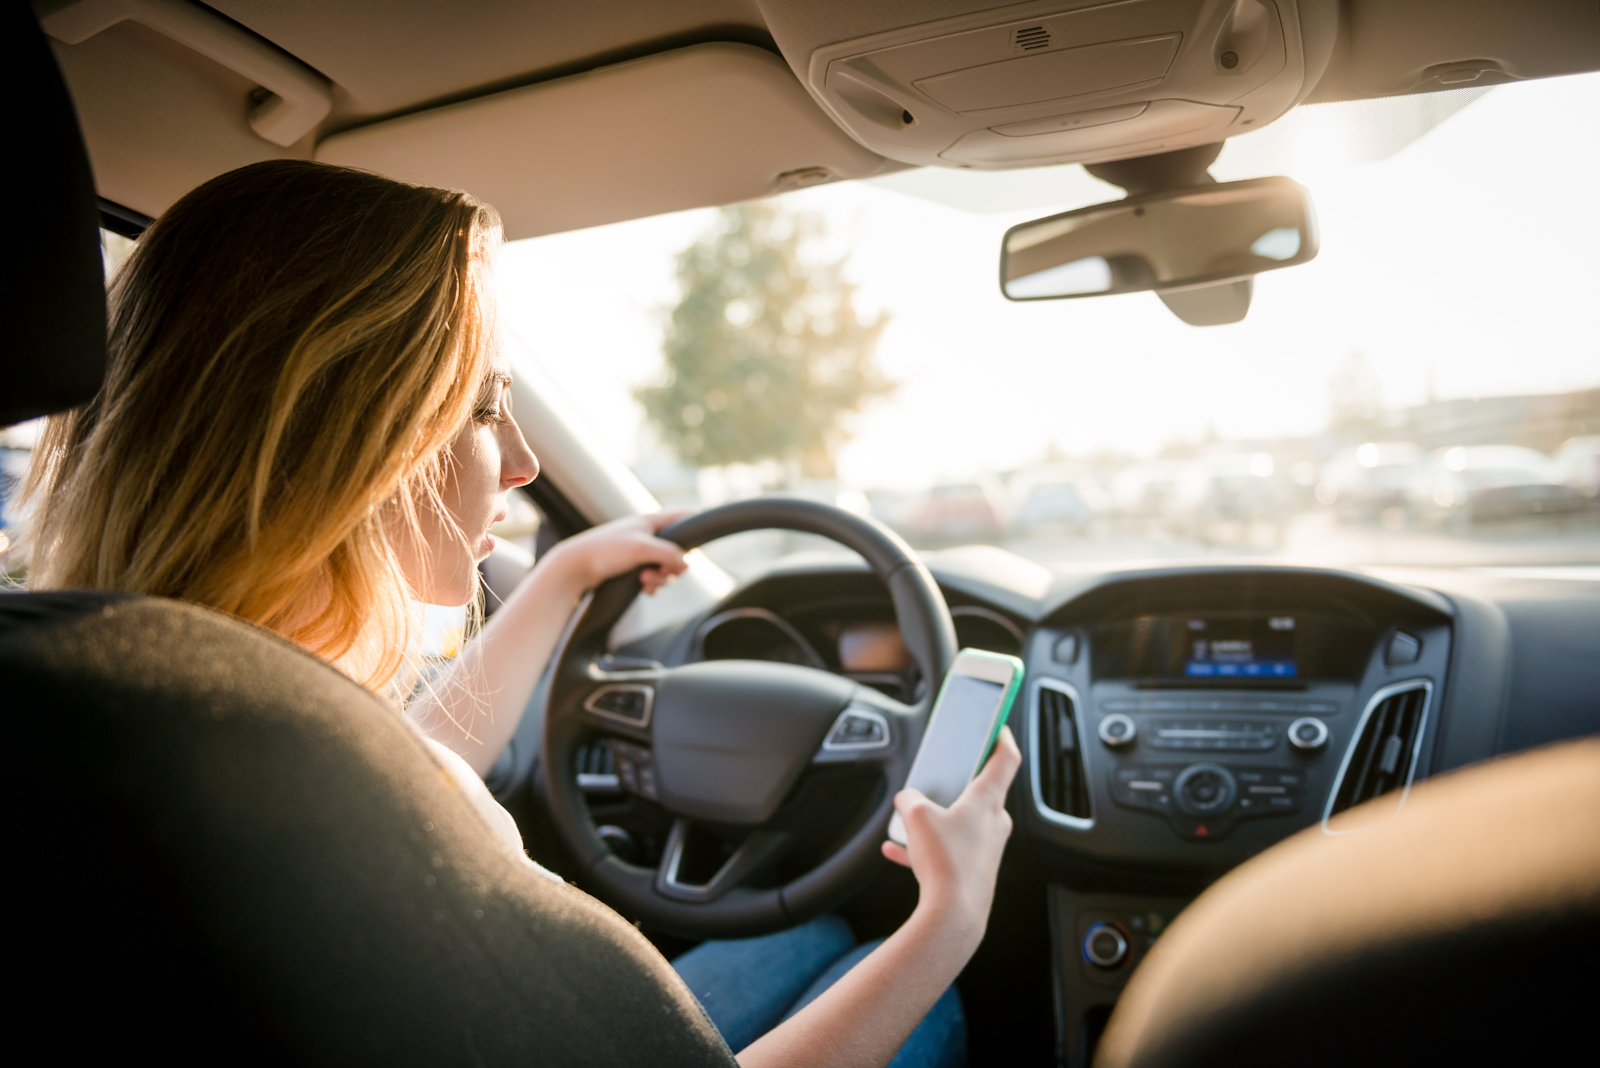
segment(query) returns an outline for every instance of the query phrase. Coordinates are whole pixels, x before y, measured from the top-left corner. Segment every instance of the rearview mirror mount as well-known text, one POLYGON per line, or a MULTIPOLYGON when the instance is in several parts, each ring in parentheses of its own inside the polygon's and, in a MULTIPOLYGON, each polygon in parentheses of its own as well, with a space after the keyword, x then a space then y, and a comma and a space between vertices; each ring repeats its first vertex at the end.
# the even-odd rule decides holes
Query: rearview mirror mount
POLYGON ((1308 191, 1290 178, 1272 177, 1217 184, 1193 185, 1142 194, 1021 224, 1005 232, 999 276, 1004 296, 1015 301, 1063 299, 1152 290, 1183 320, 1197 326, 1238 321, 1248 308, 1253 275, 1307 262, 1317 255, 1319 245, 1315 215, 1308 191))

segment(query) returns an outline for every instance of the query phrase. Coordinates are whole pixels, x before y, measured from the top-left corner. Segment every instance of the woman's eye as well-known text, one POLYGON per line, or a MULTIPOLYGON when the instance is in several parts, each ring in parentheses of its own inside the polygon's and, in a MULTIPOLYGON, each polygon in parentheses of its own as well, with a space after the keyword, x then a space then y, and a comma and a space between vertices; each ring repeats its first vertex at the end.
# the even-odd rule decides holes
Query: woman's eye
POLYGON ((473 415, 474 421, 483 424, 503 424, 509 421, 509 400, 507 382, 504 378, 500 378, 485 389, 482 402, 473 415))

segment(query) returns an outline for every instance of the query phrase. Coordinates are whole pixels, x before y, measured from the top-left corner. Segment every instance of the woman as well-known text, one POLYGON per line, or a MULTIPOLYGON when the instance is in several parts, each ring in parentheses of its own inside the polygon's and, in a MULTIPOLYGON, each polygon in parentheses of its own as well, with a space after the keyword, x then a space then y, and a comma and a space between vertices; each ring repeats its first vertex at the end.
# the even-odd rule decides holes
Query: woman
MULTIPOLYGON (((494 211, 463 193, 409 186, 370 174, 280 160, 226 173, 183 198, 149 229, 111 286, 108 378, 93 402, 50 421, 37 450, 27 489, 36 509, 31 537, 35 588, 96 587, 187 599, 235 614, 287 637, 401 708, 414 686, 419 604, 469 604, 508 491, 537 477, 538 465, 510 414, 508 367, 496 348, 489 278, 500 231, 494 211)), ((835 920, 772 937, 812 958, 809 972, 784 971, 783 1003, 752 1004, 743 978, 721 1006, 706 988, 753 956, 748 944, 706 944, 679 962, 744 1064, 885 1064, 944 993, 982 937, 1009 820, 1002 804, 1020 757, 1008 735, 976 783, 948 811, 909 791, 895 799, 909 830, 910 849, 885 843, 885 856, 912 869, 920 884, 919 906, 904 926, 881 944, 847 953, 835 920)), ((685 569, 680 549, 654 535, 670 516, 615 522, 559 543, 410 712, 438 738, 432 749, 511 850, 523 850, 515 825, 483 787, 480 775, 511 736, 564 623, 584 592, 609 577, 642 567, 648 593, 685 569)), ((953 1051, 935 1035, 912 1050, 931 1064, 953 1051)))

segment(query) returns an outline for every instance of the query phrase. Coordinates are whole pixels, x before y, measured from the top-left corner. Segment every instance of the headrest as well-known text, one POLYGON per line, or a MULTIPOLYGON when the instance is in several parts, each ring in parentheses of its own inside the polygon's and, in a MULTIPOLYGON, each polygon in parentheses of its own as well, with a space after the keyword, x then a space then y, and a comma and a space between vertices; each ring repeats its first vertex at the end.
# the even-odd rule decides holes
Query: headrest
POLYGON ((29 4, 11 3, 4 5, 0 60, 26 90, 18 99, 19 152, 11 157, 26 195, 10 218, 10 247, 27 258, 3 288, 7 341, 0 353, 0 427, 83 404, 98 390, 105 370, 106 314, 103 271, 98 234, 99 211, 96 190, 75 110, 60 71, 29 4))

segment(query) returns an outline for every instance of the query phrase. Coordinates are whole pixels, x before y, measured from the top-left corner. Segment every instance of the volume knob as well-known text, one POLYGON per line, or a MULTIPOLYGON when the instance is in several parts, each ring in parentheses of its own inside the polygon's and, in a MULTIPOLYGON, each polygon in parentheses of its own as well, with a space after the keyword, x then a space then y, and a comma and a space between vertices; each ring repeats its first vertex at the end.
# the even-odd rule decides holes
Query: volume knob
POLYGON ((1129 947, 1127 939, 1117 927, 1105 922, 1097 922, 1091 926, 1085 934, 1082 945, 1084 959, 1098 968, 1109 969, 1117 967, 1127 959, 1129 947))
POLYGON ((1137 733, 1136 723, 1128 716, 1121 713, 1114 713, 1104 717, 1100 722, 1097 729, 1098 736, 1107 747, 1117 748, 1127 746, 1135 740, 1137 733))
POLYGON ((1288 740, 1291 746, 1302 751, 1315 751, 1326 745, 1329 737, 1329 728, 1320 720, 1309 717, 1303 717, 1290 724, 1287 733, 1288 740))

